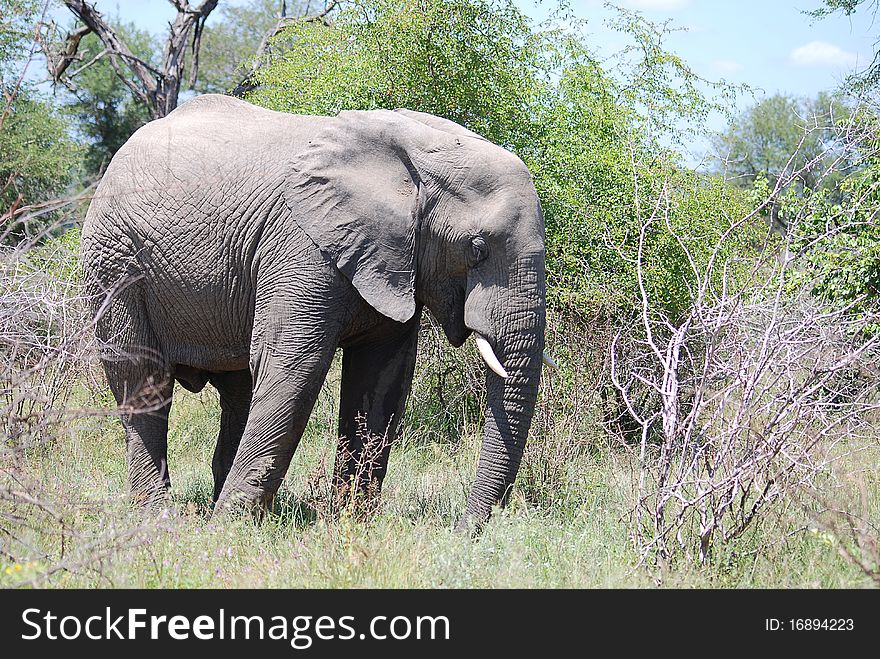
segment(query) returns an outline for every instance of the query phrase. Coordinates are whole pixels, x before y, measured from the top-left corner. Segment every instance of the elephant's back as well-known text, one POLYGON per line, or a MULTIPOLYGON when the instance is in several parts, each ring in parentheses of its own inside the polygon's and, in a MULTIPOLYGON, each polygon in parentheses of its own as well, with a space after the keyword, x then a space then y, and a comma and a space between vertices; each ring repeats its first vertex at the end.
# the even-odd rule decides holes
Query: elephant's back
POLYGON ((270 166, 275 162, 284 162, 306 147, 313 135, 333 118, 304 115, 295 115, 266 109, 235 98, 217 94, 207 94, 187 101, 163 118, 150 122, 138 130, 119 151, 122 160, 132 160, 142 166, 146 165, 159 171, 169 168, 186 170, 185 164, 195 164, 204 181, 205 175, 216 174, 241 173, 241 168, 252 169, 256 166, 270 166))
MULTIPOLYGON (((283 186, 288 173, 291 154, 278 147, 285 142, 308 141, 308 130, 285 134, 281 140, 282 120, 288 121, 295 116, 262 109, 240 100, 216 94, 208 94, 188 101, 164 118, 150 122, 135 132, 113 157, 97 189, 86 218, 84 233, 91 236, 122 234, 146 240, 150 234, 181 233, 185 243, 220 239, 220 234, 246 229, 247 220, 258 213, 260 204, 271 203, 271 196, 283 186)), ((296 125, 318 118, 299 117, 296 125)))

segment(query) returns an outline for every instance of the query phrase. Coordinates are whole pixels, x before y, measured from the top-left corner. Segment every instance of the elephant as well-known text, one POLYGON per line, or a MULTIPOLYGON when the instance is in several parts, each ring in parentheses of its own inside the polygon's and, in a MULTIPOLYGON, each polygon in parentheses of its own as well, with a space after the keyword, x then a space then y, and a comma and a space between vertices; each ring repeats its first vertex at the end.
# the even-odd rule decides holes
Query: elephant
POLYGON ((114 156, 94 194, 83 225, 81 247, 84 281, 93 306, 100 357, 125 431, 130 496, 147 506, 166 506, 170 481, 167 458, 168 416, 175 382, 195 392, 210 383, 218 390, 222 417, 213 460, 214 514, 229 509, 265 510, 282 482, 338 347, 342 350, 336 486, 379 491, 413 378, 421 313, 427 307, 452 345, 459 348, 472 333, 486 365, 487 406, 478 466, 458 529, 479 529, 506 500, 517 474, 532 420, 545 353, 545 257, 543 216, 531 173, 517 156, 450 120, 410 110, 344 111, 335 116, 306 116, 268 110, 229 96, 207 94, 187 101, 171 113, 140 128, 114 156), (388 438, 367 478, 356 473, 365 448, 364 432, 388 438))

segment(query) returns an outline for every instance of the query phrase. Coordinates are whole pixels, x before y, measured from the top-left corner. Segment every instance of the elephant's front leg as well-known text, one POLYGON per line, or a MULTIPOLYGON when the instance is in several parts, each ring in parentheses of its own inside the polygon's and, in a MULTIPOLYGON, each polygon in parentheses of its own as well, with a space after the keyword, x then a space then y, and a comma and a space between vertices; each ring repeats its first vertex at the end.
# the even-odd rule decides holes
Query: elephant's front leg
POLYGON ((394 323, 391 329, 380 339, 344 348, 339 423, 339 436, 334 477, 337 502, 343 506, 354 506, 368 513, 374 509, 387 468, 391 445, 395 438, 412 382, 416 355, 420 313, 416 313, 410 321, 404 324, 394 323))
MULTIPOLYGON (((251 352, 253 391, 244 432, 214 510, 220 513, 231 508, 243 507, 260 511, 268 507, 283 480, 294 452, 300 440, 334 355, 344 314, 342 307, 328 319, 302 310, 303 304, 294 305, 296 295, 307 300, 309 293, 292 292, 270 302, 258 303, 260 318, 256 320, 251 352)), ((309 291, 316 296, 320 291, 309 291)))

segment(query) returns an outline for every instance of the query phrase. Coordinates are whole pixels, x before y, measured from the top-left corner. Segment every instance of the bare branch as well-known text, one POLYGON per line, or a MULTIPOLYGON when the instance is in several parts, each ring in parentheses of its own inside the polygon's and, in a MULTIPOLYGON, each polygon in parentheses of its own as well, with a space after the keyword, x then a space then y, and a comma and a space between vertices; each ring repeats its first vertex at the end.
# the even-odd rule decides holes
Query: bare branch
MULTIPOLYGON (((778 258, 769 249, 751 258, 750 271, 734 276, 725 262, 735 232, 762 211, 772 208, 788 185, 832 156, 825 152, 794 168, 795 154, 769 194, 741 218, 733 220, 706 256, 698 260, 690 250, 688 237, 680 235, 668 218, 668 184, 656 189, 649 205, 645 203, 635 160, 632 164, 635 212, 641 219, 635 258, 619 253, 635 265, 640 301, 639 332, 618 332, 610 344, 610 379, 623 408, 639 429, 637 495, 633 515, 633 538, 642 560, 665 562, 679 553, 692 560, 707 561, 714 545, 737 538, 767 510, 783 504, 795 490, 814 487, 831 473, 834 462, 860 446, 856 439, 874 437, 880 405, 875 385, 880 369, 880 337, 870 329, 880 321, 880 314, 861 310, 862 297, 829 309, 812 296, 810 280, 793 287, 792 273, 801 263, 792 252, 788 235, 778 258), (690 308, 683 318, 672 318, 648 296, 644 245, 661 220, 686 257, 692 276, 690 308)), ((814 246, 866 220, 842 208, 809 243, 814 246)), ((810 219, 813 208, 807 203, 787 218, 793 230, 810 219)), ((841 169, 848 153, 834 154, 835 165, 823 168, 820 177, 841 169)), ((845 557, 860 566, 858 555, 851 550, 845 557)), ((864 546, 861 531, 853 536, 864 546)))
POLYGON ((94 56, 93 58, 70 74, 69 78, 64 81, 68 86, 73 86, 73 79, 79 74, 97 62, 110 52, 105 49, 94 56))
POLYGON ((191 52, 193 59, 189 80, 189 86, 192 87, 196 84, 198 78, 201 40, 204 28, 206 17, 203 17, 196 22, 193 33, 193 38, 191 48, 191 52))
MULTIPOLYGON (((41 46, 47 60, 47 68, 53 81, 57 83, 61 81, 61 77, 65 72, 72 62, 76 61, 79 44, 83 37, 92 32, 90 27, 83 25, 73 31, 68 33, 64 39, 62 47, 57 51, 53 51, 49 45, 41 39, 41 46)), ((54 21, 49 27, 54 30, 54 21)), ((40 30, 36 34, 41 35, 40 30)))
POLYGON ((109 50, 111 62, 114 62, 114 68, 122 78, 116 58, 121 56, 138 81, 147 96, 155 92, 158 84, 152 72, 131 50, 121 39, 94 6, 89 4, 83 0, 64 0, 65 4, 80 21, 100 38, 105 47, 109 50))
POLYGON ((195 9, 185 0, 171 0, 171 4, 177 9, 177 16, 169 27, 169 33, 164 50, 162 67, 158 68, 136 56, 130 47, 106 21, 94 5, 82 0, 65 0, 65 4, 83 25, 65 36, 61 50, 53 51, 45 38, 41 39, 41 46, 46 54, 52 79, 74 89, 76 84, 70 80, 100 58, 107 57, 115 73, 138 101, 146 105, 155 119, 164 116, 176 107, 185 63, 185 54, 189 44, 194 61, 190 79, 193 85, 198 74, 198 57, 205 20, 216 7, 219 0, 205 0, 195 9), (68 70, 72 62, 78 59, 78 50, 83 37, 93 31, 104 46, 104 53, 71 74, 68 70), (192 29, 193 35, 191 45, 188 38, 192 29))

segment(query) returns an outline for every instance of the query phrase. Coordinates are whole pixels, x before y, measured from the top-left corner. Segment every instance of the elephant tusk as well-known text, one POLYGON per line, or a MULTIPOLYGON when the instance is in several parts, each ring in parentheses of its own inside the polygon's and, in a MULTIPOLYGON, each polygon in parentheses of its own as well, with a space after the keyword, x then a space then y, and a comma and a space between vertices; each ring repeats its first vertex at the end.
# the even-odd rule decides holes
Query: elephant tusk
POLYGON ((543 363, 551 369, 555 371, 559 368, 557 364, 545 350, 543 353, 543 363))
POLYGON ((508 374, 498 359, 486 338, 475 332, 475 340, 480 354, 483 359, 490 370, 500 377, 506 379, 508 374))

